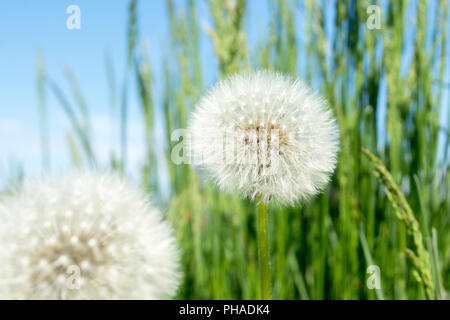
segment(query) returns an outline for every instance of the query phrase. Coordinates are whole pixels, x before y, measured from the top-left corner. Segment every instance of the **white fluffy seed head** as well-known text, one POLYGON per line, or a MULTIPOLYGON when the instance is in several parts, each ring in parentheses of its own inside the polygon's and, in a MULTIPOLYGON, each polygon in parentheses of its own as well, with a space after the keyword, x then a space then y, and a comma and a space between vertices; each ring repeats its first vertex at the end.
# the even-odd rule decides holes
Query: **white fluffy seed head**
POLYGON ((189 151, 193 162, 209 174, 222 190, 230 192, 237 191, 246 197, 253 199, 260 199, 266 203, 272 202, 283 205, 291 205, 297 201, 313 196, 326 186, 336 166, 339 141, 336 122, 324 99, 314 92, 301 81, 282 74, 266 71, 259 71, 251 73, 237 74, 219 82, 203 98, 197 106, 190 123, 189 151))
POLYGON ((126 181, 114 175, 93 174, 76 172, 59 179, 47 177, 40 181, 26 180, 22 188, 16 195, 5 198, 0 203, 0 298, 13 299, 164 299, 173 297, 178 287, 180 276, 178 263, 179 255, 172 230, 159 211, 151 206, 144 194, 130 186, 126 181))

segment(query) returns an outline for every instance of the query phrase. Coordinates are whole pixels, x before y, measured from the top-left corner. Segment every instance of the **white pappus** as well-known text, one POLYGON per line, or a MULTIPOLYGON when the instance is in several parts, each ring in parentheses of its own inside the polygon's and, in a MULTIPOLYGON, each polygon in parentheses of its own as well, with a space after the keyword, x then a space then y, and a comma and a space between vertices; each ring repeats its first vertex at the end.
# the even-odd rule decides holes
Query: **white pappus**
POLYGON ((5 197, 0 203, 0 297, 4 299, 165 299, 173 297, 178 287, 180 279, 178 250, 172 229, 159 211, 150 204, 146 196, 123 179, 111 174, 89 173, 76 171, 60 178, 45 177, 41 180, 26 180, 20 190, 13 195, 5 197))
POLYGON ((246 197, 266 203, 272 202, 283 205, 290 205, 316 194, 325 187, 336 166, 339 143, 338 128, 334 117, 325 100, 301 81, 280 73, 265 71, 255 71, 231 76, 217 83, 198 103, 191 119, 189 127, 189 150, 193 163, 205 171, 218 185, 222 190, 229 192, 238 192, 246 197))

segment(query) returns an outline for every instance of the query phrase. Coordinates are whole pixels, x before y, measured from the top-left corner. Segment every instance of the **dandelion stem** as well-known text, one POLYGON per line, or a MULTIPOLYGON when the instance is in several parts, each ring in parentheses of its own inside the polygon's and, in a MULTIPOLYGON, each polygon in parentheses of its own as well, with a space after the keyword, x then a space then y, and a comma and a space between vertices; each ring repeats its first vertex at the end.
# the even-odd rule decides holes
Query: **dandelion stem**
POLYGON ((265 204, 260 200, 257 206, 258 224, 257 234, 258 240, 258 245, 259 267, 260 271, 261 291, 261 296, 262 300, 271 300, 270 272, 269 253, 268 229, 267 228, 267 212, 265 204))

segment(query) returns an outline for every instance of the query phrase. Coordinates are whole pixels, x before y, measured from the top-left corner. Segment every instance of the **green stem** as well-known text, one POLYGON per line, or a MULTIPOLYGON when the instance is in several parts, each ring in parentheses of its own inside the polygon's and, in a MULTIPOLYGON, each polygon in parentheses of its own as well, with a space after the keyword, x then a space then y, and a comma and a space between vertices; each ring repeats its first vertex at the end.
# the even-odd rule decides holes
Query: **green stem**
POLYGON ((259 263, 261 286, 261 294, 262 300, 271 300, 270 272, 269 253, 268 231, 267 226, 267 212, 265 204, 261 201, 257 204, 258 227, 257 231, 258 243, 258 249, 259 263))

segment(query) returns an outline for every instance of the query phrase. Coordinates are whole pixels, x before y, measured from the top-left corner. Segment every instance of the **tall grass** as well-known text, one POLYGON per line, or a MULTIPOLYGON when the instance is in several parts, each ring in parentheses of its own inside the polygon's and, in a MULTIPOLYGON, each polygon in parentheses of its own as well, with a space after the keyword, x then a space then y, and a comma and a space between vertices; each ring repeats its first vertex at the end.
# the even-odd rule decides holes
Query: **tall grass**
MULTIPOLYGON (((253 206, 235 195, 224 195, 200 179, 188 165, 175 165, 170 159, 172 148, 178 141, 171 141, 171 131, 186 127, 189 115, 205 88, 204 75, 211 67, 200 60, 200 38, 209 37, 218 62, 218 77, 252 67, 278 70, 295 75, 302 74, 327 98, 337 118, 341 135, 341 147, 337 171, 329 188, 321 195, 301 206, 290 208, 270 208, 269 225, 273 294, 276 299, 398 299, 446 298, 450 287, 450 239, 448 143, 448 131, 444 140, 445 159, 438 159, 438 135, 445 130, 439 126, 439 113, 445 87, 443 83, 447 45, 448 5, 447 0, 438 0, 435 12, 427 16, 431 1, 383 1, 381 30, 369 30, 366 25, 368 6, 374 1, 333 1, 334 20, 326 18, 329 1, 271 1, 270 35, 254 48, 246 40, 246 4, 244 0, 209 0, 207 4, 212 24, 204 29, 200 25, 195 1, 188 0, 180 7, 167 0, 167 14, 170 25, 170 48, 164 62, 164 79, 157 79, 163 84, 162 103, 156 104, 150 64, 146 46, 137 42, 139 7, 134 0, 130 3, 126 70, 122 90, 119 122, 121 155, 112 158, 110 166, 126 173, 127 143, 127 108, 129 81, 136 81, 145 129, 146 162, 141 172, 143 187, 156 194, 161 194, 156 161, 153 126, 156 109, 164 114, 165 154, 170 186, 170 201, 166 204, 168 217, 174 225, 183 254, 184 281, 177 298, 198 299, 244 299, 260 297, 256 236, 256 212, 251 214, 253 206), (366 284, 368 265, 379 265, 381 272, 381 290, 370 290, 366 284), (387 92, 386 118, 380 116, 383 106, 379 96, 384 86, 387 92), (412 61, 406 64, 406 43, 412 43, 412 61), (295 22, 301 9, 303 21, 302 29, 296 28, 295 22)), ((89 113, 73 75, 68 73, 74 99, 69 99, 48 76, 44 77, 43 62, 38 62, 39 92, 43 81, 57 98, 72 124, 73 132, 67 139, 75 163, 80 165, 96 161, 91 141, 89 113)), ((44 96, 40 95, 43 129, 43 152, 47 153, 44 96)), ((113 67, 106 61, 110 83, 115 84, 113 67)), ((111 103, 118 96, 112 84, 111 103)))

